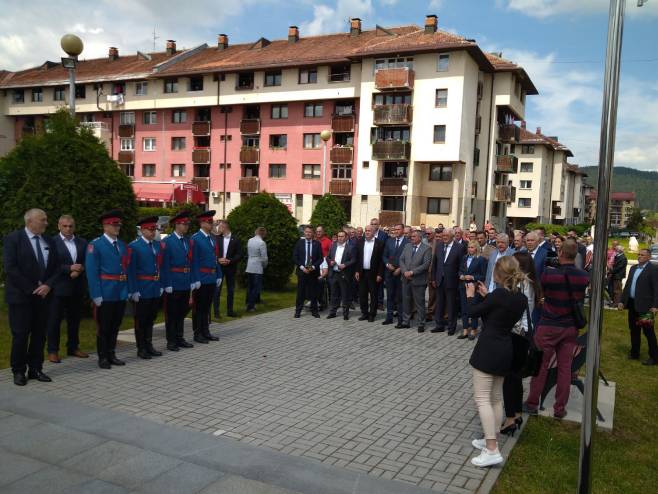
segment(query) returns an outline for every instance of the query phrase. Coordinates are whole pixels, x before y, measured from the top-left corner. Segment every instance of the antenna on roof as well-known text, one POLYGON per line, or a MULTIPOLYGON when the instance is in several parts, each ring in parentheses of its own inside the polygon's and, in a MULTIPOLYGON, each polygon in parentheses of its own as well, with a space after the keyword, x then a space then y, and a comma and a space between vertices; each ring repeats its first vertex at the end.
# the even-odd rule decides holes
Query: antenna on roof
POLYGON ((150 61, 152 59, 151 55, 144 53, 138 50, 137 53, 138 56, 150 61))
POLYGON ((155 25, 152 33, 153 45, 153 50, 155 53, 156 49, 156 40, 160 38, 160 37, 156 35, 156 34, 155 25))

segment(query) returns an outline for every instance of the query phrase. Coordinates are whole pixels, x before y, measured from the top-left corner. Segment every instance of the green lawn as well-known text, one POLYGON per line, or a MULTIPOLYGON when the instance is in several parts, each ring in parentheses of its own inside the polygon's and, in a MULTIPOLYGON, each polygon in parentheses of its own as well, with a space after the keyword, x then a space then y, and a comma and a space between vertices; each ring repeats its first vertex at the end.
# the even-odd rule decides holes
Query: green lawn
MULTIPOLYGON (((629 248, 629 238, 608 238, 608 247, 610 247, 612 241, 615 240, 622 246, 625 248, 624 252, 628 260, 637 260, 637 252, 631 252, 629 248)), ((647 243, 638 240, 639 249, 644 248, 648 248, 651 246, 647 243)))
MULTIPOLYGON (((601 359, 601 370, 608 379, 616 382, 616 401, 613 432, 596 431, 593 444, 594 464, 592 493, 632 493, 655 492, 658 484, 655 442, 658 432, 655 407, 658 402, 658 368, 643 366, 637 361, 628 361, 629 339, 625 312, 605 311, 601 359)), ((579 426, 546 418, 533 418, 529 422, 508 460, 494 489, 494 494, 523 493, 556 493, 575 492, 577 486, 580 430, 579 426)), ((642 359, 647 357, 646 339, 642 339, 642 359)))

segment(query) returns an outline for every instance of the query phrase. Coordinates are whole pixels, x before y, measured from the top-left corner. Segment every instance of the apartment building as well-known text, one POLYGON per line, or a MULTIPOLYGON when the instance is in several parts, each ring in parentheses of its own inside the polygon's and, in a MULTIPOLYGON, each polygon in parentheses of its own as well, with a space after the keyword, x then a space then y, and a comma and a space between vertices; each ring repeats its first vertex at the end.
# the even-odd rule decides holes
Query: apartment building
MULTIPOLYGON (((191 199, 227 213, 251 194, 267 190, 288 206, 299 222, 307 222, 323 190, 338 197, 354 224, 362 225, 377 215, 383 223, 467 224, 472 216, 481 224, 486 218, 502 226, 512 197, 509 143, 509 125, 524 118, 526 96, 538 93, 524 69, 496 54, 485 54, 474 41, 438 29, 437 16, 427 16, 424 25, 363 30, 361 20, 351 19, 348 32, 323 36, 301 37, 298 27, 290 26, 286 39, 230 45, 228 35, 219 35, 216 46, 201 45, 181 52, 170 39, 165 52, 121 56, 117 48, 111 47, 106 58, 78 62, 75 106, 83 124, 91 127, 126 174, 132 178, 137 199, 146 205, 191 199), (330 129, 324 170, 325 146, 320 134, 330 129)), ((6 115, 13 120, 16 140, 43 127, 48 115, 67 103, 67 73, 58 63, 46 62, 41 67, 4 75, 0 82, 5 95, 6 115)))
MULTIPOLYGON (((611 192, 610 197, 609 214, 610 222, 609 227, 612 229, 622 229, 627 227, 631 215, 636 206, 636 196, 635 192, 611 192)), ((589 222, 594 222, 596 215, 597 190, 591 190, 587 196, 586 215, 589 222)))

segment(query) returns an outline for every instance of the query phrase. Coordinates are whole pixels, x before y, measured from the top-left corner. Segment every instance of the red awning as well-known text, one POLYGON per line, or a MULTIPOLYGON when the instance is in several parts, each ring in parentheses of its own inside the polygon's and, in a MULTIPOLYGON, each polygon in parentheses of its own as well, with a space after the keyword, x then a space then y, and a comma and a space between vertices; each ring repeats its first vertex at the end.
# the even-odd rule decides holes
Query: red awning
POLYGON ((151 202, 171 202, 173 193, 171 185, 157 184, 152 185, 135 187, 135 196, 138 201, 151 202))
POLYGON ((180 186, 174 190, 173 196, 175 201, 182 204, 187 203, 202 204, 206 204, 206 198, 203 192, 190 188, 180 188, 180 186))

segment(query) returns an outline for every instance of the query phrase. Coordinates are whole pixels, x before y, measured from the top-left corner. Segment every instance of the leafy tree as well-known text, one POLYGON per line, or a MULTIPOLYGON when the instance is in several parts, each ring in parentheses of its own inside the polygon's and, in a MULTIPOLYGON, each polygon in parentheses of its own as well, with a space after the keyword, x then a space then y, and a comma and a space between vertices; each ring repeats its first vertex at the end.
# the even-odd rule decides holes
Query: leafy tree
POLYGON ((641 212, 639 208, 634 208, 631 214, 627 223, 627 229, 634 230, 641 230, 644 225, 644 219, 641 212))
POLYGON ((326 233, 330 238, 346 224, 348 223, 348 219, 344 209, 336 198, 329 194, 324 194, 318 201, 313 211, 310 221, 311 225, 322 225, 326 233))
MULTIPOLYGON (((249 198, 242 204, 231 211, 227 218, 232 232, 242 243, 246 251, 246 243, 254 234, 256 227, 263 226, 268 230, 266 239, 269 263, 265 271, 263 281, 266 288, 280 291, 286 287, 293 270, 292 252, 295 243, 299 237, 296 221, 285 205, 276 199, 272 194, 260 193, 249 198)), ((240 276, 240 283, 245 284, 246 277, 244 273, 247 259, 245 254, 238 269, 240 276)))

